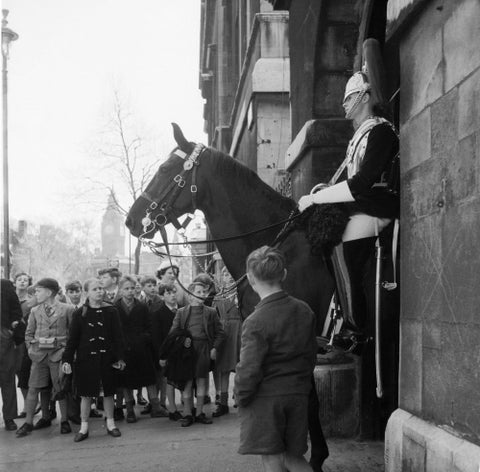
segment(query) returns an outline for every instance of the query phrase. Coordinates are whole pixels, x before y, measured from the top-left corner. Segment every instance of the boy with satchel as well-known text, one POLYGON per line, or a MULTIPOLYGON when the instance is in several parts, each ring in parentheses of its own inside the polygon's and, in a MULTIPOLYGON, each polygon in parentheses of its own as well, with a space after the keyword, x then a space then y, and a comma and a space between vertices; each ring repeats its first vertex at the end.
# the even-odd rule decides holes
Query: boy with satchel
MULTIPOLYGON (((25 335, 25 340, 29 355, 32 361, 32 365, 29 382, 29 388, 26 401, 26 421, 17 432, 17 437, 23 437, 29 434, 35 429, 41 429, 52 425, 48 409, 42 408, 42 418, 33 426, 33 418, 40 390, 48 386, 51 379, 54 394, 61 391, 60 376, 60 364, 66 343, 74 307, 56 300, 56 296, 60 288, 58 282, 52 278, 43 278, 35 286, 35 294, 39 304, 32 309, 25 335)), ((71 433, 71 428, 67 418, 67 412, 66 399, 58 399, 61 415, 61 434, 71 433)))

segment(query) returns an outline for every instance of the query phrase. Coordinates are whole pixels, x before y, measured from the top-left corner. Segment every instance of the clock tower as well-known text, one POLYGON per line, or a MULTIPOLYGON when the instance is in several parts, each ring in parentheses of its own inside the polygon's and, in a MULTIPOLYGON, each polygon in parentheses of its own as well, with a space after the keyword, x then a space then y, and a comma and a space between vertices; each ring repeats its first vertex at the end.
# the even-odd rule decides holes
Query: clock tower
POLYGON ((102 256, 109 258, 113 258, 119 256, 124 256, 125 252, 125 229, 124 218, 119 211, 117 207, 112 192, 108 199, 107 207, 102 219, 101 231, 102 243, 102 256))

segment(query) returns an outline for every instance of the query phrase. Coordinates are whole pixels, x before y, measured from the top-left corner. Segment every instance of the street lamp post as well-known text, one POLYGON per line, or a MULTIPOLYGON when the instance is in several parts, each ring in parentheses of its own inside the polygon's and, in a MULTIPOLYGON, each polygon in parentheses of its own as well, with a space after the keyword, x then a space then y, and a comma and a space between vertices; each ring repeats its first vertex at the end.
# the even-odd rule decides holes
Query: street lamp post
POLYGON ((7 76, 7 61, 9 57, 9 51, 11 42, 17 40, 19 35, 7 27, 7 23, 8 10, 3 9, 2 12, 3 17, 2 22, 2 70, 3 92, 3 219, 3 227, 4 277, 8 279, 10 274, 9 223, 9 202, 8 179, 8 118, 7 95, 8 91, 7 76))

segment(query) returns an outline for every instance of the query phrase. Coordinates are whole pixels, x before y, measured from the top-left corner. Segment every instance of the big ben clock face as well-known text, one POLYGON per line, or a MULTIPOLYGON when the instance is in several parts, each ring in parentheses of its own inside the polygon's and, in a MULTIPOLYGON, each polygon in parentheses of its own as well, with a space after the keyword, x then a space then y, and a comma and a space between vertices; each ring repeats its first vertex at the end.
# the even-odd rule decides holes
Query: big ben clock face
POLYGON ((109 234, 107 235, 113 234, 114 230, 114 227, 110 224, 109 224, 105 226, 104 230, 105 234, 109 234))

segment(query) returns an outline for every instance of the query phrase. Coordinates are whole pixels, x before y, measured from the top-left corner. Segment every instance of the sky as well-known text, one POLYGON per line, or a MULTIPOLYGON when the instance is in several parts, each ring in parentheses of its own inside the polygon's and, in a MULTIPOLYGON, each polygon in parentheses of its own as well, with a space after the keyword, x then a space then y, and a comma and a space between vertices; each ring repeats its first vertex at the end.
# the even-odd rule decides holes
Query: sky
MULTIPOLYGON (((199 64, 200 0, 180 0, 170 1, 148 0, 3 0, 2 7, 9 10, 8 26, 20 36, 12 45, 8 65, 8 102, 10 215, 12 220, 25 219, 38 223, 62 224, 79 218, 90 219, 97 225, 102 217, 97 200, 107 201, 107 193, 90 197, 91 181, 86 176, 98 173, 96 149, 102 146, 102 133, 112 106, 114 89, 118 92, 135 125, 136 131, 149 144, 144 149, 153 161, 163 158, 174 145, 170 122, 178 122, 189 140, 207 143, 203 131, 203 101, 198 85, 199 64)), ((107 170, 100 172, 101 181, 115 185, 117 177, 107 170)))

